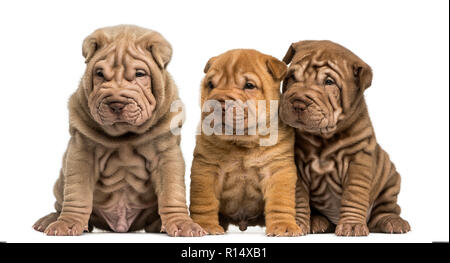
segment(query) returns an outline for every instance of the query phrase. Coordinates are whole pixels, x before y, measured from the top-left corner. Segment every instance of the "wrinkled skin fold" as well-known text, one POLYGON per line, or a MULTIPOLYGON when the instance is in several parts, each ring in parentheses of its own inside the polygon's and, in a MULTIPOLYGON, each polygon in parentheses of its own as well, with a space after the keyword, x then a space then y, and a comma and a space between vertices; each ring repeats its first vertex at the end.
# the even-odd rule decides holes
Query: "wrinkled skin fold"
POLYGON ((171 133, 170 123, 177 112, 170 112, 170 104, 178 99, 177 89, 166 68, 171 58, 172 50, 170 45, 158 32, 134 26, 116 26, 97 30, 83 41, 83 54, 87 64, 85 73, 78 89, 69 100, 70 128, 71 138, 64 156, 62 168, 54 189, 56 211, 40 219, 35 223, 34 228, 49 235, 78 235, 87 230, 91 231, 93 227, 116 232, 125 232, 141 230, 148 232, 166 232, 171 236, 201 236, 205 234, 204 230, 189 218, 186 204, 184 176, 185 165, 179 145, 180 137, 171 133))
POLYGON ((311 233, 333 232, 341 236, 365 236, 370 232, 403 233, 410 231, 409 223, 400 217, 400 208, 396 201, 400 190, 400 177, 388 155, 377 143, 373 128, 368 113, 363 93, 371 85, 372 73, 370 67, 350 51, 339 45, 329 41, 301 41, 291 45, 283 61, 290 64, 284 81, 280 107, 280 116, 283 121, 296 129, 296 162, 299 173, 299 181, 309 193, 311 209, 311 233))
MULTIPOLYGON (((299 184, 296 208, 296 185, 297 177, 293 151, 294 137, 293 129, 278 121, 278 135, 276 143, 270 146, 260 146, 259 141, 264 136, 260 134, 252 135, 198 135, 191 171, 191 197, 190 207, 191 217, 210 234, 224 234, 230 224, 238 225, 241 231, 245 231, 247 227, 257 225, 266 226, 266 234, 270 236, 299 236, 309 232, 309 208, 306 191, 302 191, 299 184)), ((209 60, 204 69, 206 74, 201 86, 201 103, 213 99, 220 101, 227 100, 240 100, 244 102, 251 100, 280 100, 280 83, 286 71, 286 65, 277 59, 253 50, 231 50, 209 60)), ((268 106, 262 114, 264 118, 272 118, 268 106)))

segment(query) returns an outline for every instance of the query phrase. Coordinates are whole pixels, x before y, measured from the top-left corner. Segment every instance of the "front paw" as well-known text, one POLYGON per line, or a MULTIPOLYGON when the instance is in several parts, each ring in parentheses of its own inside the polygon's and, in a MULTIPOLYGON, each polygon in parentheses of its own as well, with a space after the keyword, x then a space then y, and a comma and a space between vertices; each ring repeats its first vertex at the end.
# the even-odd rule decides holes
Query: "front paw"
POLYGON ((58 213, 50 213, 50 214, 43 217, 38 220, 33 226, 33 227, 36 231, 43 232, 44 232, 49 225, 57 220, 60 214, 58 213))
POLYGON ((218 224, 204 223, 199 223, 202 227, 207 233, 207 234, 212 235, 221 235, 225 234, 225 231, 223 227, 218 224))
POLYGON ((318 233, 324 233, 332 231, 332 225, 330 221, 324 216, 320 215, 311 215, 311 228, 311 233, 315 234, 318 233))
POLYGON ((161 232, 166 232, 169 236, 176 237, 199 237, 203 236, 207 234, 205 230, 199 225, 195 223, 190 219, 185 219, 187 220, 182 220, 168 223, 163 225, 161 229, 161 232))
POLYGON ((72 221, 70 222, 66 221, 58 220, 48 225, 44 232, 46 235, 53 236, 78 236, 82 234, 84 230, 87 230, 87 226, 88 225, 84 226, 82 224, 77 221, 72 221))
POLYGON ((381 219, 377 226, 378 230, 377 232, 388 233, 392 233, 390 234, 397 233, 406 233, 410 231, 411 231, 411 227, 407 221, 398 216, 388 216, 388 217, 381 219))
POLYGON ((339 223, 336 227, 335 234, 338 236, 365 236, 369 235, 369 230, 366 223, 339 223))
POLYGON ((267 224, 266 229, 266 235, 269 236, 274 236, 278 237, 281 236, 286 237, 290 237, 306 235, 309 231, 309 226, 308 226, 301 224, 300 226, 294 222, 278 222, 280 223, 275 223, 267 224))

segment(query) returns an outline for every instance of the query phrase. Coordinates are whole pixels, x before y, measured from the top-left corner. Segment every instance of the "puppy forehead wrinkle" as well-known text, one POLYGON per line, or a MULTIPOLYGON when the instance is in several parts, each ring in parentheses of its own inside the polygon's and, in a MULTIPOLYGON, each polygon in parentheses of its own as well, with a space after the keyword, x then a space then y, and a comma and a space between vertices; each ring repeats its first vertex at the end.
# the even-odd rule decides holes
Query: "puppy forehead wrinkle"
POLYGON ((131 69, 138 68, 144 69, 148 72, 149 70, 146 59, 144 54, 139 54, 143 52, 141 52, 132 44, 127 44, 123 41, 122 45, 118 45, 111 49, 109 49, 110 53, 104 56, 104 59, 97 62, 97 67, 103 68, 106 72, 110 72, 116 80, 116 81, 120 82, 129 68, 131 69))
MULTIPOLYGON (((321 59, 318 56, 325 54, 322 52, 318 53, 311 57, 312 54, 307 54, 305 55, 291 67, 294 69, 298 77, 301 78, 318 80, 322 75, 318 74, 321 68, 326 67, 335 72, 339 78, 344 79, 347 71, 345 66, 343 70, 334 59, 330 58, 325 58, 321 59)), ((345 65, 346 65, 346 60, 344 60, 345 65)))
POLYGON ((96 70, 94 69, 100 68, 104 70, 108 70, 112 69, 115 65, 116 57, 116 51, 115 53, 116 48, 114 46, 113 48, 109 48, 106 52, 105 50, 105 54, 101 56, 96 60, 94 65, 95 65, 93 69, 96 70))
POLYGON ((116 47, 114 44, 109 44, 109 45, 104 47, 101 52, 98 52, 100 55, 97 61, 103 60, 107 60, 111 55, 115 53, 116 47))
POLYGON ((308 58, 312 56, 312 53, 308 53, 306 54, 305 54, 300 58, 297 60, 296 60, 295 64, 298 64, 305 63, 305 60, 307 64, 308 63, 309 63, 310 58, 309 60, 306 60, 308 58))
POLYGON ((344 79, 344 75, 339 66, 334 62, 330 60, 328 60, 327 63, 330 68, 335 72, 336 72, 339 77, 343 79, 344 79))
POLYGON ((235 84, 239 83, 239 73, 241 70, 239 67, 239 57, 237 56, 232 56, 232 60, 228 65, 226 69, 227 70, 227 74, 229 77, 227 80, 228 83, 226 84, 235 84))
POLYGON ((132 45, 130 45, 127 49, 127 55, 128 55, 135 60, 140 64, 142 63, 145 64, 145 69, 147 69, 149 74, 150 74, 149 61, 148 57, 145 55, 143 50, 132 45))
POLYGON ((304 74, 307 70, 310 63, 310 60, 305 59, 310 55, 307 55, 303 57, 290 66, 294 72, 293 72, 300 81, 304 74))
POLYGON ((343 61, 344 67, 343 66, 345 73, 345 75, 349 76, 347 75, 352 74, 349 70, 349 66, 348 61, 344 59, 343 61))
POLYGON ((124 61, 125 71, 127 71, 137 69, 144 69, 147 73, 148 69, 147 64, 140 58, 136 58, 130 54, 126 54, 124 57, 124 61))
POLYGON ((309 80, 313 80, 313 81, 317 80, 317 79, 319 75, 317 69, 313 67, 310 67, 306 69, 308 70, 304 70, 302 75, 303 79, 303 81, 309 80))
POLYGON ((258 85, 262 82, 261 81, 259 77, 258 74, 256 74, 252 71, 248 72, 245 72, 241 75, 243 75, 245 80, 248 81, 253 81, 257 83, 254 83, 258 85))
POLYGON ((207 81, 211 81, 215 83, 213 84, 221 83, 223 78, 226 77, 223 73, 224 72, 220 71, 213 69, 212 71, 211 69, 209 76, 207 76, 207 81))

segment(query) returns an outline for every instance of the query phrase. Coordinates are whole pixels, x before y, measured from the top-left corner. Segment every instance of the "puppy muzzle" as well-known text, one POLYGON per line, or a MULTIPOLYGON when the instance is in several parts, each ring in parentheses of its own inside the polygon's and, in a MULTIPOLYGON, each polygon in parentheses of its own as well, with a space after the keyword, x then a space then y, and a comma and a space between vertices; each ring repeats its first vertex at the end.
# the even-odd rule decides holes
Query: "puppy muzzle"
POLYGON ((281 119, 287 124, 293 127, 312 132, 316 131, 320 131, 330 126, 330 112, 320 93, 309 91, 308 92, 297 89, 295 90, 288 90, 282 97, 280 112, 281 119))

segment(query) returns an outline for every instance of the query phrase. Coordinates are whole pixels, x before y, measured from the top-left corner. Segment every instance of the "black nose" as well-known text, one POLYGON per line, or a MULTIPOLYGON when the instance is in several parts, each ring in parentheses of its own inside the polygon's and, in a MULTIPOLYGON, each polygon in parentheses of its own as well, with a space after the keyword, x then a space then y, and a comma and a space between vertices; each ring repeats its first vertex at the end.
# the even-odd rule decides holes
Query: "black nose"
POLYGON ((125 106, 125 104, 120 102, 112 102, 108 104, 108 105, 113 112, 116 113, 120 113, 123 109, 125 106))
POLYGON ((292 104, 295 111, 304 111, 307 107, 306 103, 304 101, 297 99, 293 101, 292 104))

